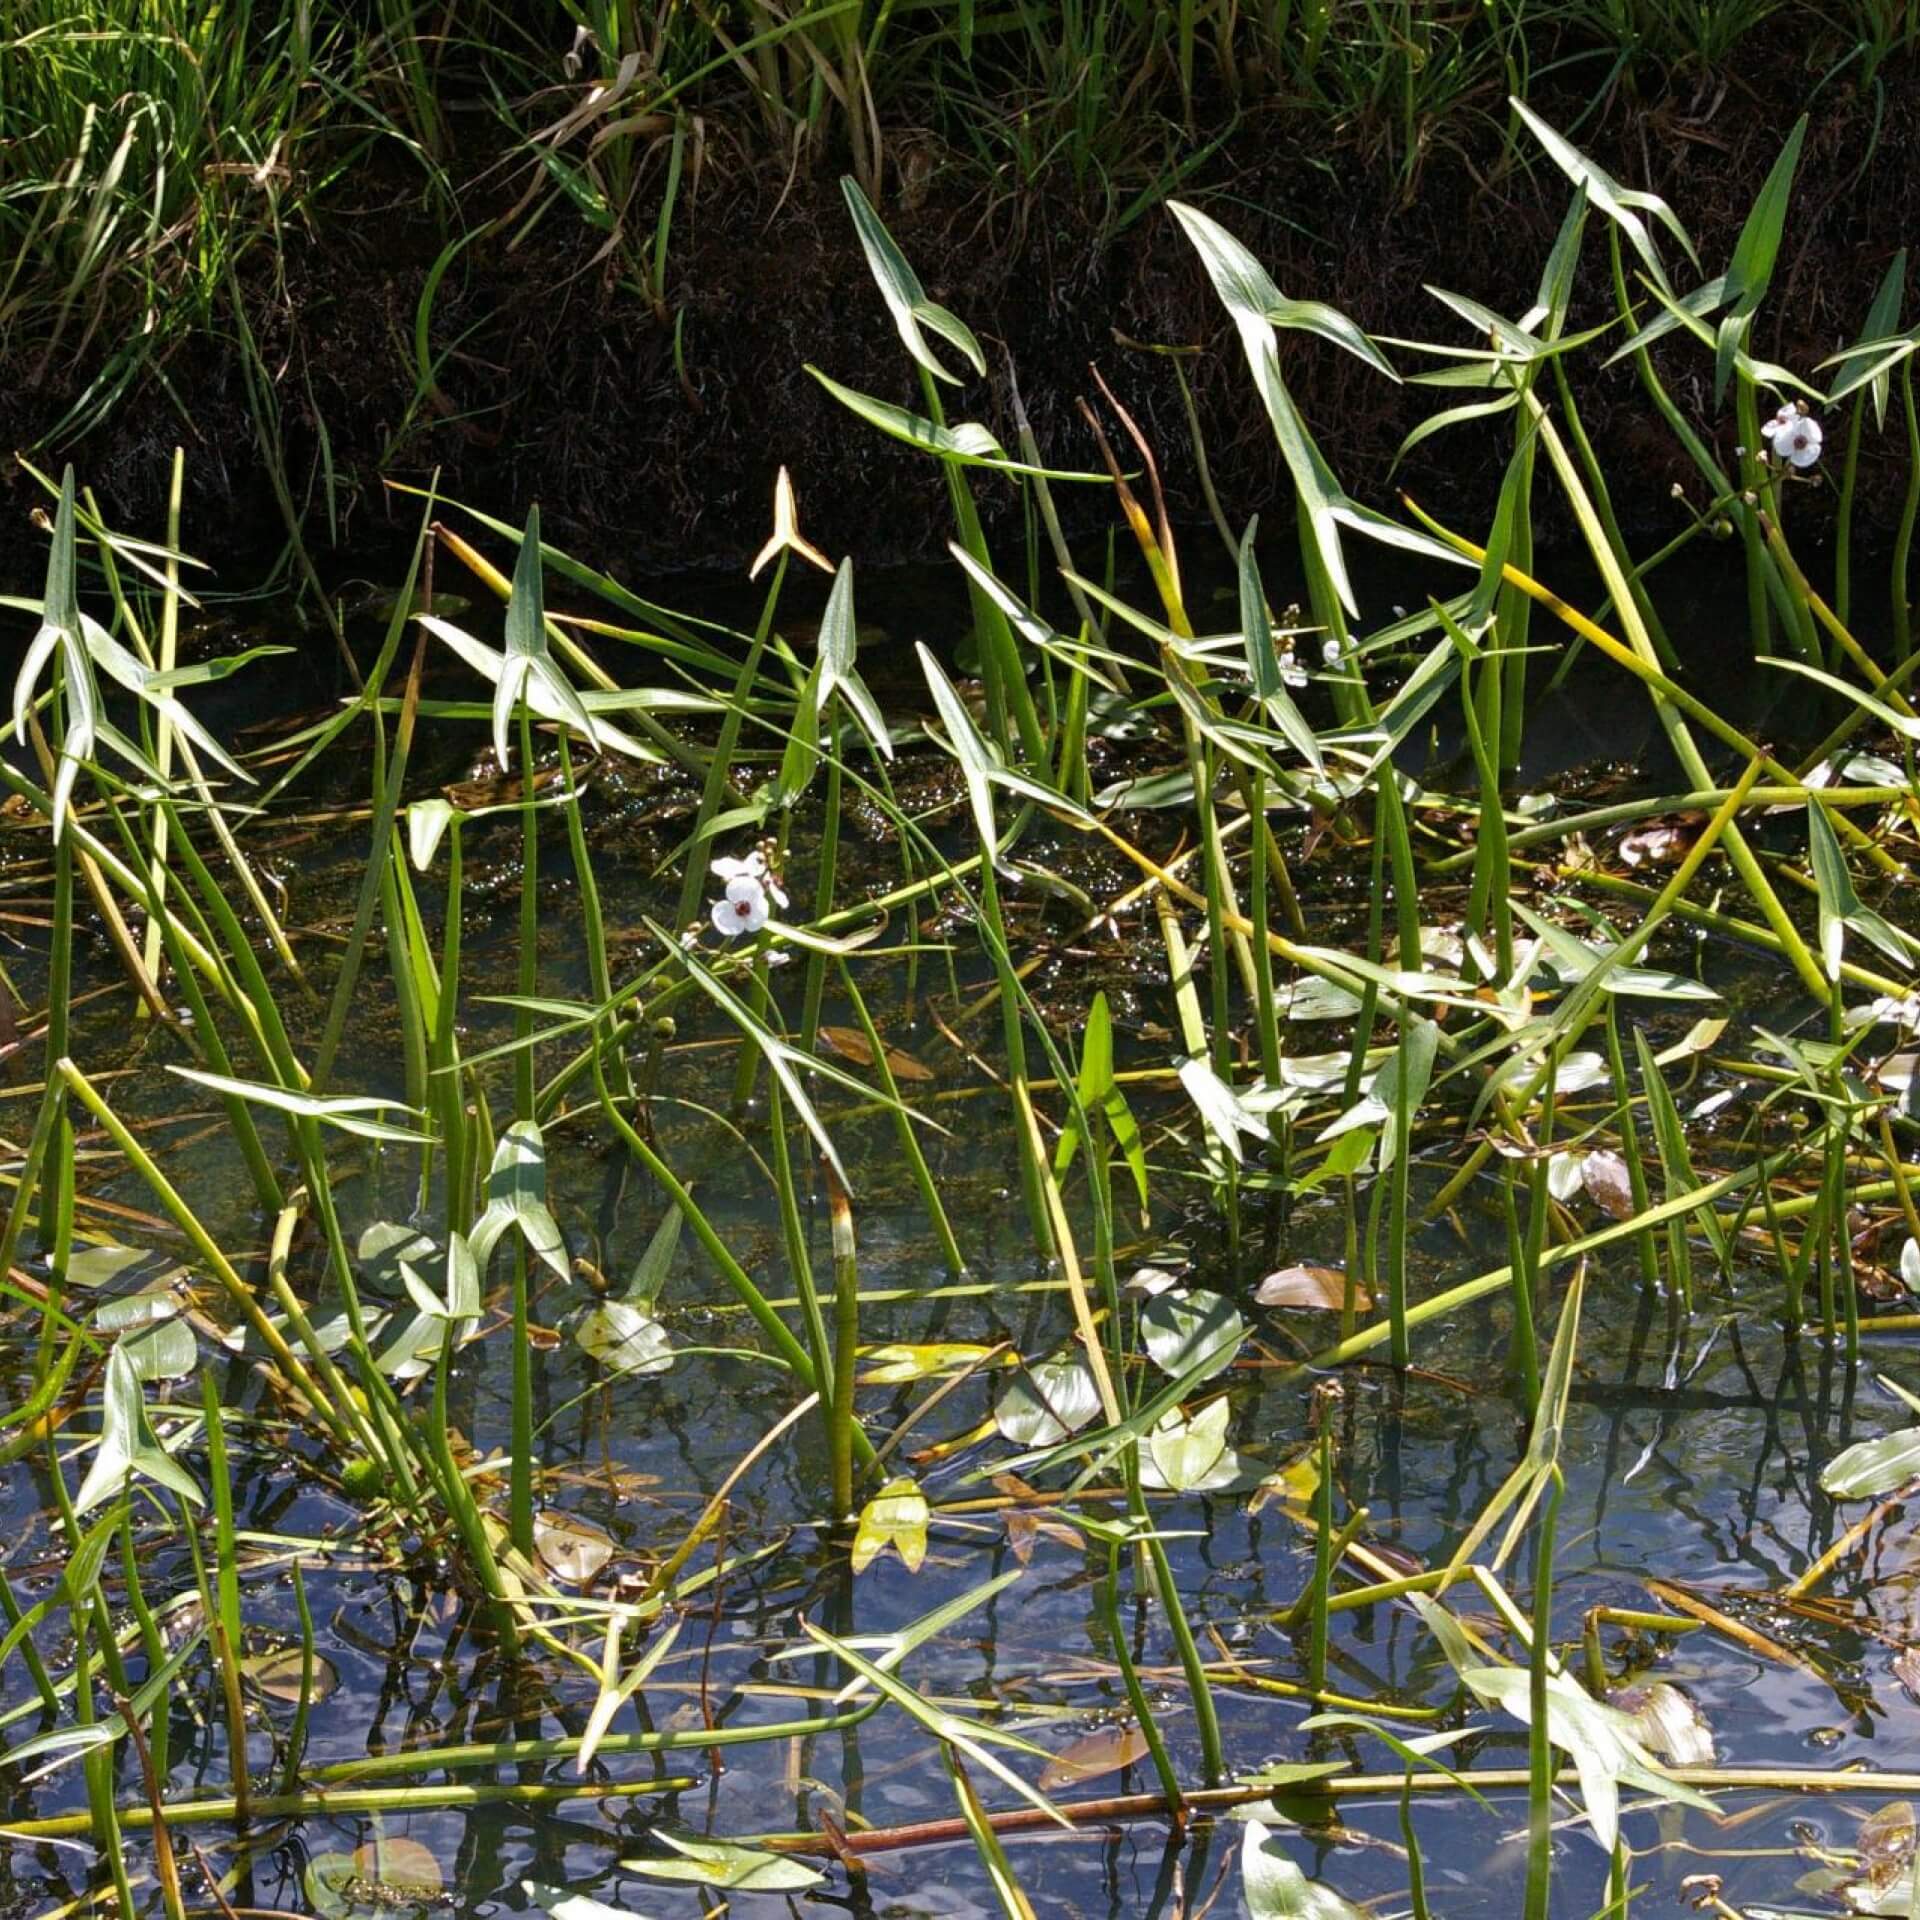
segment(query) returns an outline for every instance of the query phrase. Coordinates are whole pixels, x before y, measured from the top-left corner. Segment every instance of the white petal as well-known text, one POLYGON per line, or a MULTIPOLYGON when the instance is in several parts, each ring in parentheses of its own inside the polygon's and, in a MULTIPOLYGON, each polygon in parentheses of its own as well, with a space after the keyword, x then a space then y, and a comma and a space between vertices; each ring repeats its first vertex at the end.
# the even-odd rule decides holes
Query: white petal
POLYGON ((725 890, 725 898, 737 905, 748 905, 764 902, 765 891, 760 880, 753 875, 744 874, 729 880, 725 890))

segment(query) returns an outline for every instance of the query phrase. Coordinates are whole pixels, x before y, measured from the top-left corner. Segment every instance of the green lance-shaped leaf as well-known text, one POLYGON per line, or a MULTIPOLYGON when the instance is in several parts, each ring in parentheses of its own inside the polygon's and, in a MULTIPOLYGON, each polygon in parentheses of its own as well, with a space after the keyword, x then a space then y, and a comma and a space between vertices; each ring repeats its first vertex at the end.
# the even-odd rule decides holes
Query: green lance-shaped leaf
POLYGON ((221 1096, 238 1098, 301 1118, 312 1119, 358 1137, 404 1144, 418 1144, 429 1137, 421 1132, 368 1118, 370 1114, 388 1110, 414 1112, 399 1100, 375 1095, 338 1095, 318 1096, 266 1083, 256 1083, 187 1067, 170 1066, 168 1070, 221 1096))
POLYGON ((928 299, 920 280, 855 180, 849 176, 842 179, 842 190, 871 273, 904 345, 917 364, 935 377, 952 385, 959 381, 938 358, 925 336, 929 331, 958 350, 982 377, 987 367, 977 339, 960 318, 928 299))
POLYGON ((1070 1824, 1048 1798, 1000 1759, 994 1748, 1011 1750, 1047 1761, 1052 1757, 1048 1751, 1019 1736, 948 1711, 932 1703, 843 1640, 837 1639, 810 1621, 801 1622, 808 1638, 831 1652, 927 1730, 990 1773, 1049 1818, 1068 1828, 1070 1824))
POLYGON ((517 557, 504 624, 503 668, 496 687, 492 713, 496 759, 503 770, 509 766, 509 733, 521 702, 537 683, 565 720, 597 747, 596 724, 551 657, 547 642, 538 507, 531 508, 517 557))
POLYGON ((855 611, 853 561, 848 556, 837 570, 820 623, 818 642, 816 712, 824 713, 830 700, 837 694, 873 747, 884 759, 894 757, 889 727, 857 669, 858 633, 855 611))
POLYGON ((1889 264, 1878 287, 1859 338, 1852 347, 1820 364, 1840 366, 1843 370, 1829 397, 1836 402, 1863 385, 1869 385, 1876 428, 1883 428, 1889 396, 1892 363, 1913 350, 1914 338, 1897 334, 1907 271, 1907 251, 1902 247, 1889 264))
POLYGON ((564 1239, 547 1203, 546 1159, 543 1136, 535 1121, 516 1121, 499 1140, 487 1179, 487 1204, 471 1235, 472 1259, 479 1270, 484 1272, 502 1235, 511 1228, 520 1232, 532 1254, 563 1280, 570 1275, 564 1239))
POLYGON ((27 649, 14 684, 13 725, 17 740, 27 742, 27 717, 41 677, 58 652, 66 703, 53 792, 52 833, 57 840, 62 832, 77 771, 96 751, 99 719, 98 699, 81 630, 75 552, 75 480, 70 465, 64 472, 43 593, 41 623, 27 649))
POLYGON ((663 754, 610 725, 604 718, 593 717, 583 729, 577 717, 659 703, 643 693, 591 693, 583 699, 566 682, 549 656, 542 672, 524 673, 510 667, 506 656, 438 616, 418 615, 419 623, 496 688, 492 718, 500 712, 499 688, 510 682, 517 684, 516 698, 523 698, 534 717, 574 727, 597 749, 610 749, 638 762, 660 763, 663 754))
POLYGON ((759 1049, 794 1109, 850 1195, 853 1188, 837 1150, 818 1115, 800 1077, 803 1072, 823 1077, 895 1112, 920 1119, 900 1101, 877 1094, 870 1085, 820 1059, 802 1052, 775 1033, 692 953, 659 923, 648 919, 648 930, 685 966, 693 980, 738 1029, 759 1049))
POLYGON ((1253 691, 1273 724, 1319 776, 1325 775, 1318 739, 1293 700, 1285 682, 1274 641, 1255 550, 1258 522, 1257 516, 1249 522, 1238 552, 1238 588, 1242 637, 1253 691))
POLYGON ((1521 101, 1513 97, 1508 104, 1535 135, 1554 162, 1585 193, 1588 200, 1616 223, 1649 273, 1662 287, 1668 283, 1651 236, 1639 214, 1650 214, 1673 234, 1697 269, 1699 260, 1687 232, 1672 208, 1657 195, 1623 186, 1521 101))
POLYGON ((1901 966, 1911 966, 1913 957, 1909 944, 1891 925, 1859 900, 1838 841, 1822 803, 1810 797, 1807 810, 1811 868, 1816 882, 1821 956, 1829 979, 1839 980, 1847 929, 1854 929, 1901 966))
POLYGON ((1804 113, 1792 130, 1745 221, 1724 280, 1724 297, 1732 304, 1716 330, 1714 404, 1720 404, 1753 318, 1770 284, 1782 240, 1794 173, 1809 121, 1804 113))
POLYGON ((997 785, 1059 813, 1091 825, 1091 817, 1060 794, 1034 780, 1005 767, 975 725, 961 697, 924 643, 915 646, 946 737, 943 743, 961 767, 974 822, 983 851, 991 858, 997 839, 993 816, 991 789, 997 785))
POLYGON ((151 1429, 137 1370, 121 1346, 117 1345, 109 1355, 104 1375, 102 1432, 86 1476, 74 1500, 76 1514, 120 1493, 131 1473, 141 1476, 194 1504, 203 1504, 203 1495, 191 1476, 165 1451, 151 1429))
POLYGON ((1310 329, 1391 375, 1391 369, 1364 335, 1329 308, 1304 317, 1295 303, 1286 303, 1255 257, 1217 222, 1192 207, 1173 201, 1169 207, 1197 250, 1215 290, 1233 320, 1282 453, 1294 481, 1332 584, 1348 612, 1358 612, 1338 537, 1343 519, 1364 511, 1354 509, 1312 439, 1281 377, 1274 337, 1275 314, 1286 309, 1290 326, 1313 323, 1310 329))

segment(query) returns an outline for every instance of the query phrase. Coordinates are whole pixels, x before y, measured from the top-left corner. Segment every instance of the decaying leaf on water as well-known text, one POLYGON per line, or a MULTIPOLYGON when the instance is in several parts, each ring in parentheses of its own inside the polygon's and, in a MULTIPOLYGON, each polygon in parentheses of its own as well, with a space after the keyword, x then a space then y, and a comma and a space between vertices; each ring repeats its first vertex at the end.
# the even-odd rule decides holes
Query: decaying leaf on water
POLYGON ((575 1339, 585 1353, 612 1372, 626 1374, 652 1374, 667 1371, 675 1362, 671 1339, 662 1323, 628 1301, 609 1299, 590 1307, 575 1325, 575 1339))
POLYGON ((1139 1728, 1131 1724, 1122 1724, 1096 1730, 1064 1747, 1042 1772, 1038 1784, 1043 1793, 1076 1786, 1132 1766, 1149 1752, 1148 1742, 1139 1728))
MULTIPOLYGON (((249 1656, 242 1661, 241 1670, 251 1685, 268 1698, 292 1704, 300 1702, 303 1691, 304 1655, 297 1645, 249 1656)), ((319 1703, 330 1697, 338 1684, 338 1673, 332 1661, 316 1653, 313 1658, 311 1680, 306 1692, 310 1702, 319 1703)))
POLYGON ((1920 1647, 1909 1646, 1901 1649, 1894 1657, 1891 1663, 1891 1672, 1913 1700, 1920 1705, 1920 1647))
MULTIPOLYGON (((819 1039, 831 1051, 856 1066, 870 1067, 874 1060, 873 1049, 865 1034, 858 1029, 839 1026, 822 1025, 817 1030, 819 1039)), ((911 1055, 891 1045, 886 1045, 884 1051, 886 1065, 896 1082, 925 1083, 935 1080, 934 1072, 911 1055)))
MULTIPOLYGON (((1256 1304, 1267 1307, 1341 1311, 1344 1307, 1349 1277, 1338 1268, 1301 1264, 1273 1272, 1260 1282, 1255 1293, 1256 1304)), ((1356 1280, 1352 1286, 1354 1306, 1358 1312, 1370 1311, 1373 1304, 1369 1291, 1356 1280)))
POLYGON ((1909 1802, 1895 1801, 1878 1808, 1862 1821, 1855 1840, 1862 1871, 1841 1889, 1851 1912, 1872 1916, 1897 1916, 1904 1920, 1914 1912, 1916 1829, 1914 1810, 1909 1802))
POLYGON ((306 1895, 315 1912, 328 1920, 348 1914, 421 1915, 447 1905, 445 1875, 436 1856, 422 1842, 384 1833, 351 1852, 318 1853, 309 1861, 305 1876, 306 1895))
POLYGON ((1677 865, 1686 855, 1708 819, 1704 813, 1686 812, 1656 819, 1622 836, 1617 849, 1621 859, 1628 867, 1677 865))
POLYGON ((1712 1731, 1692 1700, 1679 1688, 1663 1680, 1647 1684, 1614 1688, 1609 1695, 1609 1704, 1629 1717, 1640 1741, 1650 1752, 1676 1766, 1712 1766, 1717 1758, 1712 1731))
POLYGON ((1608 1216, 1617 1220, 1631 1219, 1638 1210, 1633 1195, 1630 1169, 1623 1156, 1611 1150, 1600 1150, 1587 1154, 1581 1166, 1582 1185, 1589 1198, 1608 1216))
POLYGON ((556 1579, 568 1585, 586 1586, 605 1568, 616 1550, 616 1543, 602 1529, 570 1514, 549 1512, 536 1516, 534 1534, 536 1551, 543 1567, 556 1579))

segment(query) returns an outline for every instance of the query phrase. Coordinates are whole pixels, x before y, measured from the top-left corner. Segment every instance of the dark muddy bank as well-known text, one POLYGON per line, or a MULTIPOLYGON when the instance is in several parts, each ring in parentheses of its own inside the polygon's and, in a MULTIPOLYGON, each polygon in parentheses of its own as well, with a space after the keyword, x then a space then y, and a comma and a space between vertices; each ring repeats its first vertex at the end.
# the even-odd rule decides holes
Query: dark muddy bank
MULTIPOLYGON (((324 228, 289 239, 284 288, 256 288, 255 330, 276 384, 287 466, 317 549, 328 544, 322 477, 330 463, 342 531, 360 545, 413 510, 386 497, 381 477, 440 483, 461 499, 516 518, 536 499, 558 544, 626 571, 737 561, 762 538, 774 468, 791 465, 813 537, 874 562, 937 550, 947 534, 944 489, 932 464, 882 439, 843 411, 804 371, 807 362, 878 396, 918 405, 906 362, 860 260, 831 167, 793 181, 727 165, 721 141, 677 219, 668 294, 683 314, 684 382, 666 325, 592 259, 600 235, 556 212, 516 251, 482 232, 445 277, 430 313, 434 351, 454 345, 436 389, 417 405, 412 343, 420 295, 447 231, 389 163, 334 196, 324 228)), ((1011 439, 1014 374, 1048 459, 1065 466, 1098 464, 1076 407, 1094 362, 1157 441, 1177 510, 1202 512, 1186 423, 1169 363, 1122 341, 1203 347, 1187 365, 1216 482, 1231 516, 1286 509, 1285 478, 1237 348, 1191 251, 1162 207, 1104 238, 1099 206, 1066 188, 998 195, 927 136, 899 135, 886 218, 935 297, 968 319, 987 345, 993 372, 952 407, 1011 439)), ((1884 67, 1878 95, 1819 74, 1815 51, 1768 46, 1765 70, 1725 74, 1661 101, 1611 97, 1578 136, 1618 177, 1662 192, 1688 223, 1708 272, 1718 271, 1797 111, 1813 111, 1782 260, 1756 347, 1803 372, 1856 335, 1889 258, 1920 237, 1920 72, 1911 60, 1884 67)), ((1287 294, 1331 300, 1375 333, 1464 344, 1464 329, 1422 289, 1432 282, 1514 314, 1527 307, 1568 195, 1549 163, 1514 164, 1492 122, 1427 154, 1407 195, 1379 159, 1290 108, 1245 113, 1216 156, 1181 188, 1248 240, 1287 294)), ((71 458, 123 524, 158 526, 172 445, 189 449, 189 545, 205 554, 256 548, 282 531, 237 351, 206 337, 180 352, 89 441, 40 456, 71 458)), ((1470 526, 1485 520, 1511 440, 1508 422, 1454 429, 1393 464, 1402 437, 1448 396, 1390 384, 1333 349, 1284 335, 1290 380, 1337 471, 1357 497, 1384 503, 1399 486, 1470 526)), ((1585 418, 1609 468, 1622 520, 1650 539, 1684 525, 1672 483, 1696 483, 1625 366, 1602 372, 1597 353, 1580 361, 1585 418)), ((33 384, 0 382, 0 438, 30 448, 91 372, 82 364, 33 384)), ((1709 356, 1669 342, 1663 360, 1674 391, 1706 431, 1731 441, 1731 416, 1711 418, 1709 356)), ((476 155, 464 218, 477 228, 513 201, 521 181, 476 155)), ((1900 502, 1869 433, 1859 507, 1865 528, 1891 526, 1900 502)), ((1612 308, 1599 220, 1590 228, 1576 319, 1612 308)), ((1569 85, 1531 98, 1555 124, 1572 125, 1593 103, 1569 85)), ((35 542, 0 541, 0 576, 36 573, 35 542)), ((1110 503, 1089 493, 1062 502, 1081 525, 1107 522, 1110 503)), ((1830 506, 1830 490, 1804 488, 1800 539, 1830 506)), ((34 490, 9 473, 13 525, 34 490)), ((986 505, 1005 510, 1012 493, 987 481, 986 505)), ((1407 372, 1434 363, 1395 349, 1407 372)))

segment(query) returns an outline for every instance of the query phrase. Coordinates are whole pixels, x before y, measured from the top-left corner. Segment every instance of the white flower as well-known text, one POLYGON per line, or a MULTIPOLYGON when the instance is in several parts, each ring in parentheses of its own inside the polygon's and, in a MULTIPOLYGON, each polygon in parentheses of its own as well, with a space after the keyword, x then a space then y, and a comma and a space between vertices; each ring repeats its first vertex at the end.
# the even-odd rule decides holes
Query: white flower
POLYGON ((728 881, 724 895, 712 904, 711 917, 716 930, 727 938, 756 933, 766 925, 770 911, 767 891, 761 880, 749 874, 740 874, 728 881))
POLYGON ((1810 417, 1799 417, 1776 433, 1772 441, 1774 455, 1801 470, 1811 468, 1820 457, 1823 440, 1823 431, 1818 421, 1810 417))
POLYGON ((784 909, 789 903, 788 896, 771 871, 764 851, 756 847, 743 859, 716 858, 709 868, 715 876, 728 885, 738 880, 751 880, 784 909))
POLYGON ((1283 684, 1289 687, 1300 688, 1308 684, 1309 674, 1294 652, 1290 651, 1280 657, 1280 668, 1283 684))
POLYGON ((1789 402, 1783 405, 1773 417, 1761 426, 1761 435, 1770 441, 1779 433, 1795 424, 1801 417, 1798 408, 1789 402))
POLYGON ((1324 664, 1329 667, 1335 667, 1339 665, 1343 655, 1342 644, 1338 638, 1330 637, 1322 642, 1322 656, 1324 664))

